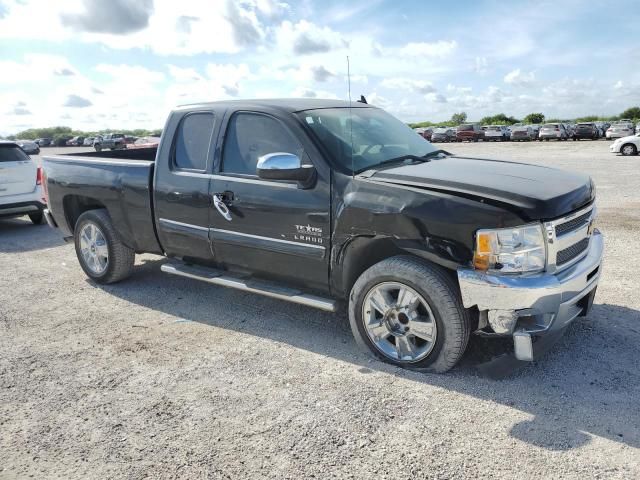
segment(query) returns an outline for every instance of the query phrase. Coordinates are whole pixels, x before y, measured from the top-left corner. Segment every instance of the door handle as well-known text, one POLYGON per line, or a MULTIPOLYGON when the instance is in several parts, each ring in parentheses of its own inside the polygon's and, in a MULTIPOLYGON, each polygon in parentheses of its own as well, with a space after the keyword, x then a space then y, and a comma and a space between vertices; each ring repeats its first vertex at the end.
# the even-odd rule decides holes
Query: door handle
POLYGON ((217 193, 212 195, 214 205, 218 212, 228 221, 233 221, 228 207, 225 203, 222 197, 222 194, 217 193))

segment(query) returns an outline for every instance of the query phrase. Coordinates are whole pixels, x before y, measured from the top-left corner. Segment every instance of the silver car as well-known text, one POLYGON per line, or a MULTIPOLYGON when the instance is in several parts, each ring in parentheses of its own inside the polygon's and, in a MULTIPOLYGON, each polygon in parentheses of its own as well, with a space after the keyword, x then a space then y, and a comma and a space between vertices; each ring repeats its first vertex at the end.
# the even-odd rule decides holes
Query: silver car
POLYGON ((485 130, 485 141, 507 141, 510 137, 510 132, 505 125, 490 125, 482 128, 485 130))
POLYGON ((548 141, 549 139, 566 140, 568 139, 569 135, 563 123, 548 123, 543 125, 540 129, 539 135, 539 139, 542 140, 548 141))
POLYGON ((616 123, 612 124, 606 132, 606 139, 614 139, 621 138, 629 136, 634 135, 635 131, 632 123, 616 123))
POLYGON ((537 139, 535 138, 533 129, 529 126, 519 126, 515 127, 512 127, 510 139, 513 141, 529 141, 537 139))

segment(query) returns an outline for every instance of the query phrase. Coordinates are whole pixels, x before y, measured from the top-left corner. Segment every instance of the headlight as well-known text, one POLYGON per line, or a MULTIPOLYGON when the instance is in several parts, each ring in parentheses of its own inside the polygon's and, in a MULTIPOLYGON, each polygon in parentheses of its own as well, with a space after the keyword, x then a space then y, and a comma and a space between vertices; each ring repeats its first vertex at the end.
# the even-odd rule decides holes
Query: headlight
POLYGON ((541 224, 532 224, 520 227, 490 230, 486 229, 478 230, 476 234, 476 246, 474 254, 474 267, 479 270, 488 270, 501 273, 513 273, 536 272, 544 270, 546 262, 546 248, 541 224))

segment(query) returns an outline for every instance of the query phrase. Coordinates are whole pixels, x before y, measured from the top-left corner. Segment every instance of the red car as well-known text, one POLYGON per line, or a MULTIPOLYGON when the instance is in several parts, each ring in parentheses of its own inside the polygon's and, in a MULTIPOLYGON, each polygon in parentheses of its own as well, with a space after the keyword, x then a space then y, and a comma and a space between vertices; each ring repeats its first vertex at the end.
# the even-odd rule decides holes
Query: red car
POLYGON ((479 125, 475 124, 464 124, 457 127, 456 132, 456 139, 458 142, 467 141, 471 141, 478 142, 478 140, 483 139, 484 141, 485 133, 479 125))

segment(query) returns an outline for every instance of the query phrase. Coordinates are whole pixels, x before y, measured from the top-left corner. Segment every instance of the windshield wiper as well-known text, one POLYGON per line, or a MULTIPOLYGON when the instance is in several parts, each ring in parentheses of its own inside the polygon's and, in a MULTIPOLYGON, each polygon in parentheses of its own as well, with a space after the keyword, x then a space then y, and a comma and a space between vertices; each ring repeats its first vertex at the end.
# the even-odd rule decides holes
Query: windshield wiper
POLYGON ((420 156, 409 154, 403 155, 382 161, 382 162, 366 168, 361 171, 364 171, 374 169, 378 170, 381 167, 389 166, 393 164, 403 162, 407 160, 412 160, 419 163, 429 162, 431 158, 441 154, 450 155, 450 153, 440 149, 439 149, 420 156))

